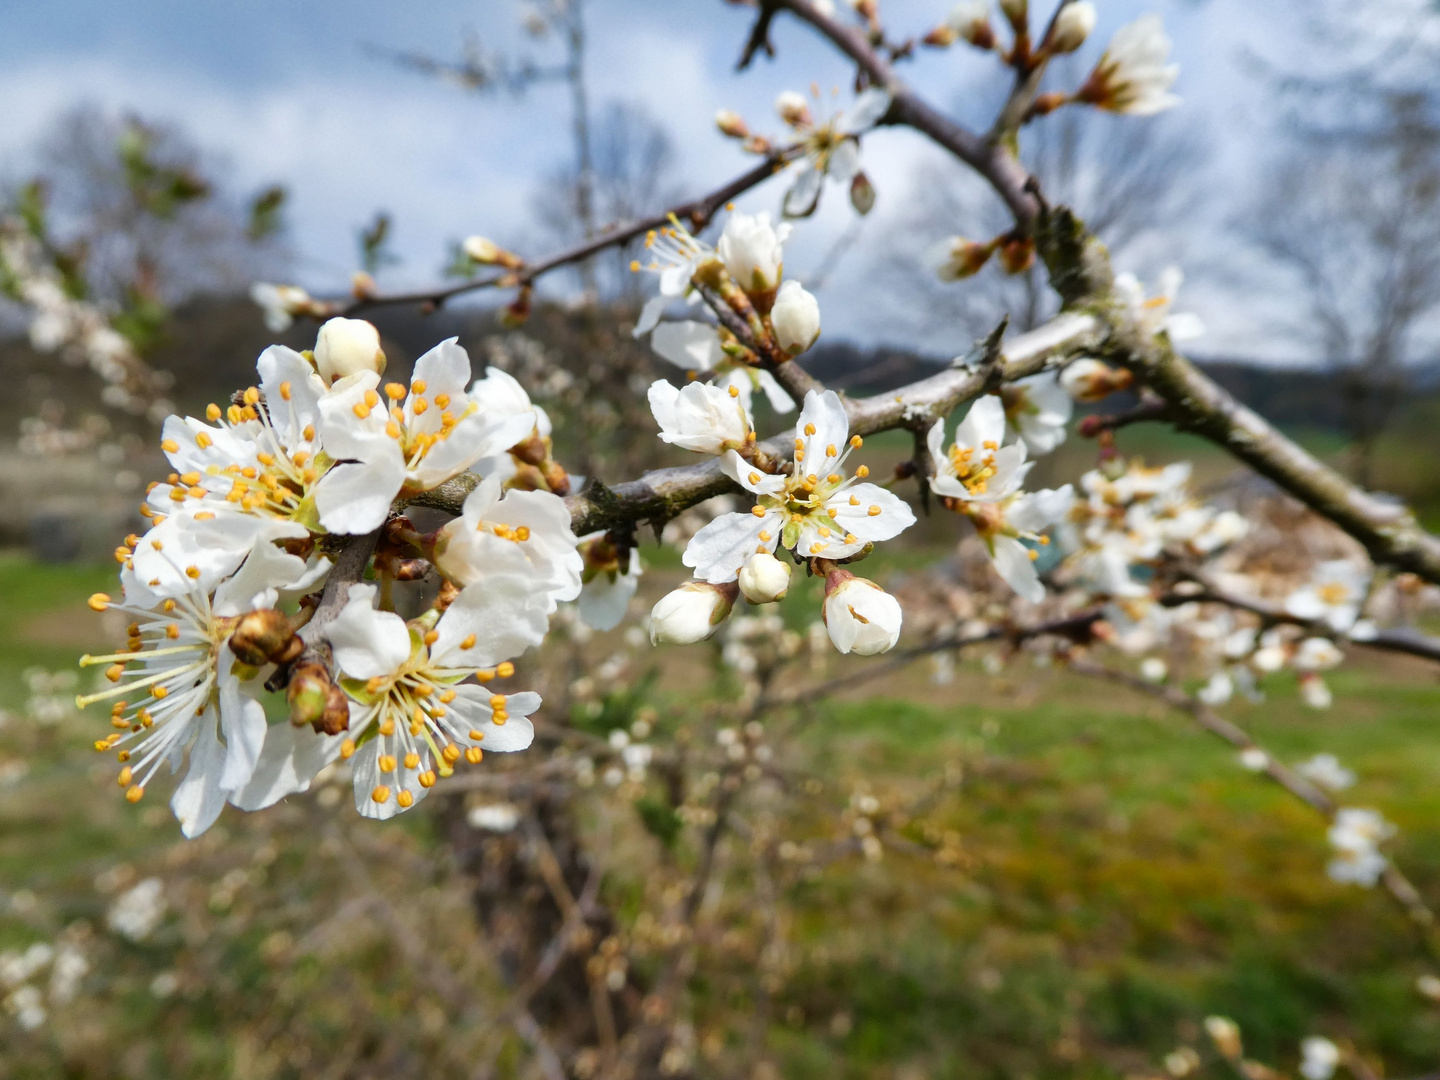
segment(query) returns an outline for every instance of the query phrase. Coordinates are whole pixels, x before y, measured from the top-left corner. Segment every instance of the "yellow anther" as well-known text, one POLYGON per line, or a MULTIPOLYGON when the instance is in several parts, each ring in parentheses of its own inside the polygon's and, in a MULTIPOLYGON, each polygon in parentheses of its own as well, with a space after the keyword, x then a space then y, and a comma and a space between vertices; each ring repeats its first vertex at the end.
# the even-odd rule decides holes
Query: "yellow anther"
POLYGON ((851 437, 849 441, 850 447, 858 449, 863 445, 863 438, 858 434, 851 437))
POLYGON ((162 605, 162 610, 167 613, 173 612, 176 607, 176 602, 172 599, 166 599, 162 605))
POLYGON ((876 516, 880 515, 882 511, 880 505, 871 505, 867 511, 868 516, 876 516))
POLYGON ((407 395, 407 390, 402 384, 394 382, 388 382, 384 388, 385 394, 393 401, 398 401, 403 399, 407 395))
POLYGON ((763 518, 766 513, 765 509, 762 506, 758 505, 753 506, 751 511, 752 515, 758 518, 763 518))
POLYGON ((503 726, 508 720, 508 712, 501 710, 497 710, 492 713, 491 719, 492 723, 498 726, 503 726))
POLYGON ((805 436, 814 436, 816 433, 816 426, 812 423, 807 423, 804 429, 805 436))
POLYGON ((195 520, 200 521, 206 521, 215 519, 216 515, 212 512, 208 511, 199 511, 194 516, 195 520))
POLYGON ((188 486, 193 486, 199 484, 202 478, 200 473, 196 472, 188 472, 180 476, 181 482, 188 486))
POLYGON ((822 526, 818 530, 818 535, 823 538, 828 538, 831 534, 831 530, 827 527, 822 526))
POLYGON ((828 517, 833 520, 838 516, 838 508, 834 507, 830 507, 825 511, 828 517))
POLYGON ((437 779, 436 773, 430 769, 418 775, 417 780, 422 787, 428 789, 436 783, 437 779))
POLYGON ((125 766, 120 772, 118 776, 118 787, 127 788, 131 785, 133 774, 132 770, 129 766, 125 766))
POLYGON ((452 765, 457 761, 461 754, 459 747, 452 743, 445 746, 441 752, 442 759, 447 763, 452 765))
POLYGON ((433 629, 426 632, 423 637, 424 644, 427 646, 433 645, 439 639, 439 632, 433 629))
POLYGON ((378 730, 381 735, 388 737, 393 735, 395 730, 395 723, 393 718, 387 716, 378 726, 378 730))
POLYGON ((372 409, 378 405, 380 401, 380 397, 376 391, 372 389, 368 389, 364 392, 363 399, 365 404, 372 409))
POLYGON ((397 761, 394 755, 386 754, 380 754, 377 760, 377 764, 378 768, 381 773, 389 773, 395 771, 397 765, 397 761))
POLYGON ((826 476, 826 482, 830 484, 839 484, 843 478, 838 474, 832 473, 826 476))
POLYGON ((417 768, 420 762, 420 758, 418 753, 411 751, 405 755, 404 760, 405 769, 413 770, 417 768))
POLYGON ((271 467, 275 464, 276 460, 274 456, 268 453, 261 452, 256 455, 257 460, 263 465, 267 467, 271 467))
POLYGON ((416 416, 421 415, 428 410, 429 404, 427 400, 422 397, 416 397, 412 404, 412 410, 416 416))
POLYGON ((729 395, 733 398, 738 398, 740 392, 738 386, 732 384, 728 388, 729 395))
POLYGON ((353 740, 347 738, 342 742, 340 750, 340 755, 343 760, 347 760, 355 754, 356 750, 356 745, 353 740))
POLYGON ((526 526, 521 526, 515 529, 514 539, 521 542, 526 541, 530 538, 530 529, 526 526))
POLYGON ((632 273, 641 271, 641 265, 639 261, 632 259, 630 263, 630 270, 632 273))
POLYGON ((407 790, 401 790, 397 796, 397 804, 403 809, 407 809, 413 805, 415 800, 413 794, 407 790))
POLYGON ((443 703, 447 704, 455 700, 457 693, 454 689, 447 689, 438 694, 438 700, 443 703))
POLYGON ((376 804, 383 804, 388 801, 391 791, 389 787, 385 785, 378 785, 372 790, 371 797, 376 804))
POLYGON ((476 640, 476 635, 470 634, 465 637, 460 644, 460 648, 463 650, 468 650, 474 647, 476 640))
POLYGON ((132 786, 126 791, 125 796, 126 800, 131 803, 138 803, 144 795, 144 788, 137 784, 132 786))
POLYGON ((125 664, 122 662, 113 665, 106 669, 105 674, 106 679, 112 682, 117 682, 124 676, 125 670, 125 664))
POLYGON ((869 470, 868 466, 862 465, 856 469, 855 475, 859 478, 863 479, 869 476, 869 470))
POLYGON ((413 394, 420 395, 425 393, 427 389, 427 384, 425 380, 414 380, 411 385, 411 391, 413 394))
POLYGON ((282 399, 286 401, 290 401, 292 396, 292 383, 288 380, 282 382, 279 387, 279 393, 282 399))
POLYGON ((998 443, 993 440, 986 440, 982 442, 982 447, 987 450, 993 451, 998 449, 998 443))
POLYGON ((827 444, 826 451, 826 455, 830 457, 836 456, 838 452, 834 444, 827 444))
POLYGON ((497 676, 503 679, 513 676, 515 669, 514 664, 509 661, 504 661, 497 666, 496 671, 497 676))
POLYGON ((370 408, 362 403, 356 403, 352 408, 353 413, 360 419, 367 419, 370 414, 370 408))
POLYGON ((315 429, 313 424, 307 424, 302 432, 302 436, 305 441, 313 441, 315 437, 315 429))
POLYGON ((479 764, 483 757, 483 752, 481 748, 477 746, 468 747, 464 752, 464 756, 467 762, 473 765, 479 764))
POLYGON ((168 696, 169 692, 165 687, 156 685, 150 688, 150 692, 151 696, 158 700, 163 699, 168 696))
POLYGON ((760 541, 767 543, 771 540, 771 535, 768 531, 762 530, 757 537, 760 541))
POLYGON ((107 594, 98 592, 89 597, 87 602, 89 607, 96 612, 102 612, 107 610, 112 598, 107 594))
POLYGON ((177 442, 173 440, 164 440, 161 444, 161 448, 166 454, 178 452, 179 446, 177 442))
POLYGON ((201 575, 201 571, 199 567, 191 564, 185 571, 186 575, 193 580, 198 580, 201 575))
POLYGON ((209 421, 213 422, 217 421, 221 418, 222 414, 221 410, 218 405, 212 403, 207 405, 206 410, 206 416, 209 421))
POLYGON ((441 393, 436 395, 434 399, 435 405, 439 408, 443 410, 449 407, 451 399, 448 394, 441 393))

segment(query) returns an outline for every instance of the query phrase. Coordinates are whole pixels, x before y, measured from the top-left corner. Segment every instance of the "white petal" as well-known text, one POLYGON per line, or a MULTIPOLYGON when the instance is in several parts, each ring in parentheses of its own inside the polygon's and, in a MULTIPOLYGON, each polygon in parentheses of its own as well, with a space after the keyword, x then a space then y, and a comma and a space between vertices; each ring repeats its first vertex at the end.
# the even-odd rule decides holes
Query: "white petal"
POLYGON ((756 381, 763 392, 772 409, 777 413, 782 415, 795 410, 795 402, 769 371, 757 370, 754 374, 756 381))
POLYGON ((993 538, 991 553, 995 568, 1001 577, 1020 596, 1030 602, 1038 602, 1044 598, 1045 590, 1037 575, 1027 547, 1014 538, 1003 536, 993 538))
POLYGON ((761 518, 749 513, 725 514, 710 522, 692 537, 682 558, 682 562, 695 570, 697 578, 715 584, 736 580, 740 567, 761 547, 773 553, 778 543, 785 515, 777 510, 770 510, 761 518), (761 541, 758 534, 763 531, 768 531, 769 541, 761 541))
POLYGON ((668 296, 661 294, 647 300, 643 306, 632 336, 638 339, 656 327, 670 300, 668 296))
POLYGON ((891 102, 891 95, 888 90, 878 87, 870 87, 860 93, 837 125, 837 129, 846 134, 859 134, 873 127, 889 109, 891 102))
POLYGON ((987 441, 998 446, 1004 441, 1006 420, 1002 400, 994 395, 986 395, 976 400, 957 430, 955 438, 956 445, 974 449, 982 448, 987 441))
POLYGON ((663 323, 656 327, 651 336, 651 348, 663 358, 685 370, 709 371, 725 358, 713 326, 701 322, 685 320, 663 323))
POLYGON ((434 665, 476 669, 489 667, 518 655, 531 646, 540 644, 548 628, 548 618, 545 605, 535 603, 533 584, 520 574, 498 573, 486 578, 480 585, 464 588, 443 615, 436 628, 439 636, 430 653, 434 665), (461 647, 472 634, 475 640, 469 649, 461 647))
POLYGON ((534 727, 528 716, 539 708, 541 702, 538 694, 528 692, 506 696, 505 710, 509 718, 502 724, 494 724, 489 691, 472 683, 455 687, 457 696, 452 705, 454 711, 466 718, 465 729, 483 731, 484 737, 478 744, 484 752, 515 752, 528 748, 534 740, 534 727))
POLYGON ((211 706, 200 720, 198 733, 190 751, 190 765, 186 776, 173 794, 170 805, 187 838, 193 838, 204 832, 215 822, 224 806, 226 797, 220 783, 226 752, 216 735, 218 717, 211 706))
POLYGON ((876 542, 891 539, 915 522, 914 513, 906 502, 888 490, 871 483, 860 483, 841 490, 827 501, 825 510, 836 509, 834 521, 841 530, 853 534, 864 542, 876 542), (877 507, 878 513, 870 512, 877 507))
POLYGON ((795 437, 801 441, 804 457, 803 462, 797 463, 797 475, 812 474, 822 478, 833 472, 835 464, 845 451, 848 437, 848 417, 839 396, 833 391, 818 392, 810 391, 806 395, 802 410, 796 422, 795 437), (813 425, 814 434, 807 433, 813 425))
POLYGON ((823 183, 823 175, 815 166, 814 159, 807 156, 794 183, 787 192, 783 201, 783 212, 787 217, 796 218, 806 217, 813 213, 817 205, 823 183))
POLYGON ((250 780, 230 797, 231 803, 242 810, 253 811, 268 807, 288 795, 305 791, 319 770, 338 757, 345 735, 323 736, 306 727, 298 728, 283 720, 266 730, 261 751, 250 780))
POLYGON ((734 450, 728 450, 719 460, 722 471, 739 485, 754 494, 777 496, 785 489, 785 477, 763 472, 745 460, 734 450))
POLYGON ((237 790, 249 781, 261 751, 267 726, 264 708, 259 702, 241 691, 239 681, 228 672, 235 659, 227 645, 221 648, 218 659, 220 725, 225 738, 226 750, 224 765, 219 783, 222 790, 228 793, 237 790))
POLYGON ((329 532, 347 534, 365 534, 381 526, 388 516, 392 502, 399 493, 405 478, 404 461, 397 443, 387 438, 391 450, 368 461, 343 464, 332 467, 321 479, 314 490, 314 498, 321 525, 329 532))
POLYGON ((349 590, 347 603, 325 629, 325 635, 332 645, 336 662, 346 675, 361 680, 393 674, 409 659, 412 649, 410 633, 403 619, 394 613, 377 611, 373 606, 376 590, 374 586, 354 583, 349 590))

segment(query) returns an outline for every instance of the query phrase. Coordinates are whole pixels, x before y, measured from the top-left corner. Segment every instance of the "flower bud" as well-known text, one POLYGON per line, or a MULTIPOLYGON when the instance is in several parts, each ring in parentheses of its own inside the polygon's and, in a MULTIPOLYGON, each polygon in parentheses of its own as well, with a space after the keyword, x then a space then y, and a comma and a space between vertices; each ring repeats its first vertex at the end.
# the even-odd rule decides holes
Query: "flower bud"
POLYGON ((1243 1053, 1240 1030, 1237 1024, 1227 1017, 1213 1015, 1205 1018, 1204 1027, 1219 1053, 1228 1060, 1234 1061, 1240 1058, 1243 1053))
MULTIPOLYGON (((768 213, 752 214, 734 213, 730 217, 716 247, 716 252, 733 281, 754 299, 773 293, 780 283, 783 262, 782 235, 771 225, 768 213)), ((757 308, 768 311, 768 305, 763 306, 757 302, 757 308)))
POLYGON ((957 39, 957 33, 951 25, 944 23, 928 32, 921 39, 923 44, 933 47, 942 48, 951 46, 957 39))
POLYGON ((249 611, 238 619, 229 641, 230 648, 238 660, 256 668, 272 662, 280 663, 295 659, 303 648, 303 644, 292 631, 288 618, 280 611, 271 608, 249 611))
POLYGON ((320 329, 314 350, 315 362, 320 375, 329 384, 360 371, 385 372, 386 358, 381 348, 378 331, 368 321, 336 317, 327 321, 320 329))
POLYGON ((789 565, 768 552, 756 552, 741 569, 738 576, 739 588, 748 601, 754 604, 772 603, 783 598, 787 593, 792 571, 789 565))
POLYGON ((874 205, 876 197, 875 188, 864 172, 857 172, 852 179, 850 189, 850 201, 856 212, 862 216, 868 214, 874 205))
POLYGON ((500 320, 502 325, 508 329, 515 329, 525 324, 531 314, 533 298, 533 287, 527 284, 520 288, 515 299, 503 309, 500 320))
POLYGON ((1028 0, 999 0, 1000 9, 1013 28, 1018 32, 1024 31, 1028 26, 1028 0))
POLYGON ((807 125, 811 123, 811 114, 805 98, 800 93, 792 91, 784 91, 776 99, 775 107, 778 114, 785 122, 794 126, 807 125))
POLYGON ((1093 358, 1083 357, 1071 363, 1060 375, 1060 382, 1074 400, 1084 402, 1099 401, 1113 393, 1126 389, 1133 383, 1133 375, 1128 370, 1113 368, 1093 358))
POLYGON ((936 271, 941 281, 955 281, 972 276, 984 266, 995 250, 994 242, 983 244, 958 236, 946 241, 936 254, 936 271))
POLYGON ((1078 0, 1062 7, 1056 15, 1048 42, 1049 51, 1055 55, 1073 52, 1081 46, 1093 30, 1096 23, 1097 14, 1094 5, 1087 0, 1078 0))
POLYGON ((718 128, 723 134, 731 138, 744 139, 749 137, 750 133, 748 127, 743 119, 737 112, 727 109, 721 109, 716 114, 715 121, 718 128))
POLYGON ((857 577, 838 567, 828 575, 826 581, 826 596, 822 611, 823 620, 832 643, 840 653, 868 656, 889 651, 898 642, 902 621, 900 604, 873 581, 857 577))
POLYGON ((1004 242, 1000 249, 999 258, 1002 269, 1008 274, 1014 275, 1025 272, 1033 265, 1035 256, 1035 245, 1033 239, 1021 237, 1012 237, 1004 242))
POLYGON ((716 585, 704 582, 692 581, 667 594, 652 609, 650 621, 651 644, 692 644, 709 638, 729 615, 739 588, 735 583, 716 585))
POLYGON ((947 24, 956 35, 978 48, 988 49, 994 46, 995 38, 989 19, 989 0, 961 0, 952 10, 947 20, 947 24))
POLYGON ((313 726, 318 732, 324 717, 332 683, 328 673, 323 666, 315 663, 297 664, 291 674, 286 693, 292 724, 298 727, 313 726))
POLYGON ((818 301, 796 281, 790 279, 782 284, 770 313, 771 321, 777 342, 788 355, 793 357, 809 349, 820 336, 820 315, 818 301))
POLYGON ((472 261, 479 264, 496 264, 501 260, 502 249, 494 242, 488 238, 476 235, 468 237, 463 241, 462 248, 465 255, 472 261))

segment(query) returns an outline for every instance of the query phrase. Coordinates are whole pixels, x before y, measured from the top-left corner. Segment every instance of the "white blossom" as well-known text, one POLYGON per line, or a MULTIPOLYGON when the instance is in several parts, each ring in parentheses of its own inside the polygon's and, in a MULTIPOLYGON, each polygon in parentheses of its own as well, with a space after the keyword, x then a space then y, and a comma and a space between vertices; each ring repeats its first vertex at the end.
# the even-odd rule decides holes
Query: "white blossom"
POLYGON ((1114 287, 1132 320, 1146 332, 1152 335, 1164 333, 1176 344, 1203 336, 1204 326, 1199 317, 1191 313, 1172 312, 1171 308, 1183 281, 1183 273, 1179 267, 1171 266, 1162 271, 1159 281, 1160 291, 1156 296, 1146 298, 1143 286, 1135 275, 1127 272, 1116 275, 1114 287))
POLYGON ((1356 777, 1352 771, 1343 767, 1335 755, 1328 753, 1318 753, 1311 758, 1295 767, 1295 771, 1304 778, 1328 790, 1337 792, 1348 788, 1354 784, 1356 777))
POLYGON ((724 514, 705 526, 690 540, 682 560, 702 579, 712 583, 733 582, 750 555, 758 551, 773 553, 781 545, 805 558, 841 559, 860 552, 866 544, 893 538, 914 522, 914 515, 904 501, 877 485, 859 482, 869 471, 862 466, 848 479, 840 472, 852 449, 860 445, 859 437, 848 439, 848 421, 843 404, 834 392, 809 392, 797 422, 793 469, 787 474, 766 473, 729 450, 720 462, 724 472, 758 499, 750 512, 724 514))
POLYGON ((1167 63, 1172 43, 1164 32, 1161 19, 1155 15, 1146 15, 1117 31, 1105 53, 1078 94, 1076 99, 1116 113, 1144 116, 1153 115, 1177 105, 1180 99, 1169 91, 1179 74, 1178 66, 1167 63))
POLYGON ((366 533, 382 525, 395 498, 430 490, 486 457, 504 451, 528 436, 535 427, 532 413, 501 418, 470 398, 465 391, 472 369, 467 355, 453 337, 423 355, 416 363, 410 386, 388 383, 381 395, 378 374, 362 371, 338 381, 320 403, 322 441, 329 456, 341 462, 319 479, 314 496, 321 526, 332 532, 366 533))
POLYGON ((717 455, 731 449, 743 449, 753 440, 751 416, 738 388, 695 382, 678 389, 664 379, 653 382, 648 391, 649 406, 660 428, 661 440, 688 450, 717 455))
POLYGON ((1327 865, 1327 873, 1335 882, 1360 884, 1369 887, 1373 886, 1388 864, 1386 857, 1378 851, 1378 845, 1395 834, 1395 827, 1384 819, 1380 812, 1370 809, 1344 807, 1338 810, 1326 835, 1337 856, 1327 865))
POLYGON ((1298 1070, 1306 1080, 1330 1080, 1340 1060, 1341 1055, 1338 1047, 1328 1039, 1316 1035, 1302 1039, 1301 1048, 1302 1060, 1298 1070))
POLYGON ((500 479, 493 475, 482 481, 466 498, 460 515, 440 529, 434 548, 434 563, 446 577, 463 587, 483 584, 492 572, 512 573, 519 564, 512 556, 518 552, 528 569, 523 574, 533 595, 549 613, 555 611, 560 601, 574 600, 581 592, 583 563, 571 525, 571 514, 563 499, 549 492, 512 490, 503 493, 500 479))
MULTIPOLYGON (((639 552, 632 548, 622 565, 601 569, 586 567, 577 607, 582 622, 591 629, 603 631, 613 629, 622 621, 637 590, 642 568, 639 552)), ((602 534, 592 534, 582 539, 582 543, 596 539, 602 534)))
POLYGON ((158 926, 166 911, 163 882, 157 877, 150 877, 139 882, 116 899, 107 912, 106 923, 112 931, 134 942, 146 941, 158 926))
POLYGON ((1286 612, 1298 618, 1322 621, 1340 634, 1350 630, 1356 625, 1369 586, 1370 574, 1366 567, 1350 560, 1329 560, 1315 566, 1310 582, 1291 593, 1285 602, 1286 612))
MULTIPOLYGON (((874 127, 890 108, 890 92, 878 87, 870 87, 859 94, 849 109, 834 115, 822 123, 815 122, 807 105, 803 111, 787 108, 782 116, 792 127, 805 148, 798 175, 784 197, 783 210, 786 217, 807 217, 816 209, 824 180, 827 176, 838 182, 851 185, 852 199, 860 210, 860 201, 855 198, 856 180, 862 180, 861 188, 866 187, 861 170, 858 136, 874 127)), ((793 100, 786 98, 787 103, 793 106, 793 100)))
POLYGON ((783 246, 793 227, 787 223, 772 227, 769 214, 764 212, 752 215, 737 212, 730 215, 716 247, 716 253, 734 282, 748 294, 772 295, 779 288, 783 269, 783 246))
POLYGON ((1062 385, 1058 373, 1047 372, 1008 384, 1001 389, 1001 396, 1006 418, 1028 450, 1036 455, 1049 453, 1065 440, 1068 425, 1073 413, 1073 400, 1062 385))

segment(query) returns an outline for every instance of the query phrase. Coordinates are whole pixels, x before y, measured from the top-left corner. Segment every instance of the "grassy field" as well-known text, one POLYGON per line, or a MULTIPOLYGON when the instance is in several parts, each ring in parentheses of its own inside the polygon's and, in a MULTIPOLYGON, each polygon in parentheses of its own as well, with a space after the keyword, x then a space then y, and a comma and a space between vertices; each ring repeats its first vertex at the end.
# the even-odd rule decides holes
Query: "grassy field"
MULTIPOLYGON (((1199 1044, 1202 1018, 1220 1011, 1240 1021, 1253 1055, 1293 1069, 1297 1041, 1309 1033, 1349 1038, 1386 1061, 1388 1075, 1413 1075, 1440 1061, 1440 1012, 1413 989, 1426 966, 1412 930, 1381 893, 1329 883, 1322 825, 1303 805, 1237 766, 1232 750, 1150 703, 1027 666, 996 677, 965 666, 947 687, 914 677, 843 699, 793 736, 792 750, 837 798, 819 801, 804 829, 834 831, 827 814, 859 785, 896 804, 947 773, 964 778, 931 812, 928 823, 956 835, 953 866, 891 850, 880 864, 843 861, 803 884, 795 897, 795 973, 781 992, 766 1039, 785 1077, 1026 1078, 1155 1076, 1161 1056, 1183 1043, 1199 1044)), ((89 746, 103 715, 36 730, 13 719, 0 732, 0 765, 22 763, 0 789, 0 950, 33 941, 37 917, 56 926, 104 912, 91 882, 115 865, 174 865, 184 847, 161 801, 131 808, 89 746), (12 899, 27 892, 41 898, 42 916, 25 916, 12 899)), ((1431 900, 1440 900, 1440 750, 1434 727, 1440 695, 1428 670, 1412 664, 1361 662, 1335 676, 1336 708, 1305 712, 1282 687, 1266 703, 1234 705, 1228 713, 1286 761, 1332 750, 1362 777, 1345 801, 1379 808, 1400 827, 1395 856, 1431 900)), ((21 709, 28 668, 62 669, 105 636, 83 598, 111 583, 111 568, 53 567, 8 554, 0 562, 0 708, 21 709)), ((191 1075, 280 1076, 293 1073, 242 1068, 245 1046, 226 1017, 193 1011, 193 1038, 211 1049, 190 1061, 191 1075)), ((8 1069, 0 1048, 0 1076, 62 1076, 62 1072, 8 1069)), ((198 942, 175 944, 166 964, 203 949, 198 942)), ((424 845, 431 822, 418 813, 408 826, 424 845)), ((152 1061, 119 1069, 118 1075, 158 1075, 152 1061)), ((313 841, 299 828, 284 840, 297 853, 313 841)))

